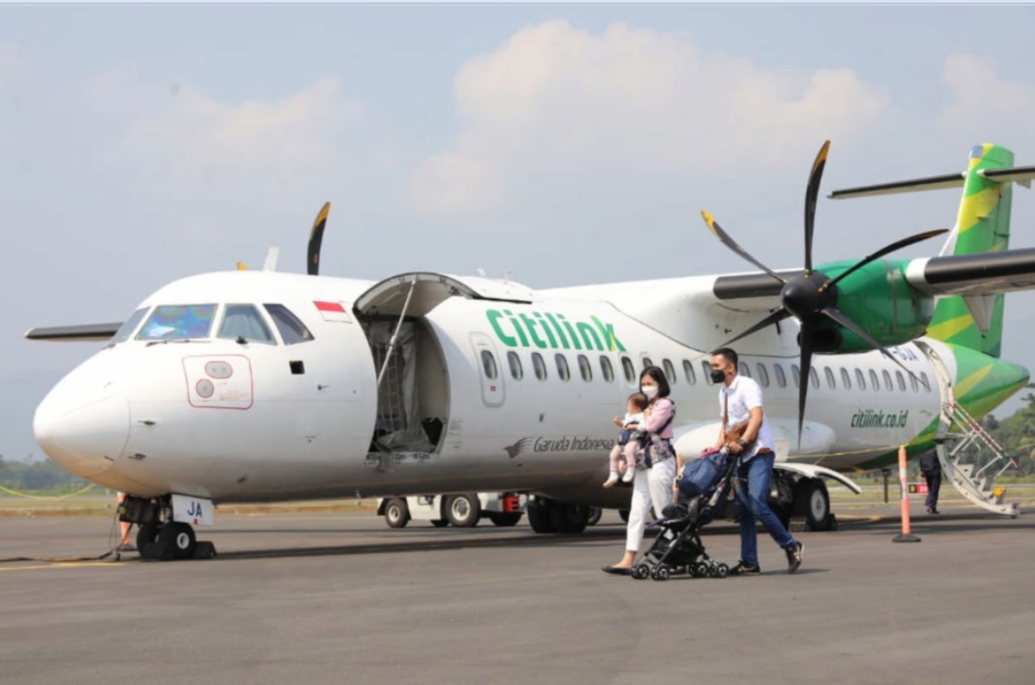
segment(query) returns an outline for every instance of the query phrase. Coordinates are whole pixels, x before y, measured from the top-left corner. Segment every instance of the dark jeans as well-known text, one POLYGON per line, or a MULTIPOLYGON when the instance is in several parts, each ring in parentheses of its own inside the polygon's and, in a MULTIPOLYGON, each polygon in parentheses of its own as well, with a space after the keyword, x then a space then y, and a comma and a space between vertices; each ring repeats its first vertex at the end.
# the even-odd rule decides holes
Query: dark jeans
POLYGON ((770 453, 753 457, 746 464, 742 462, 737 466, 736 475, 738 479, 737 510, 741 539, 741 559, 749 564, 758 565, 757 541, 755 519, 761 521, 773 539, 784 550, 795 542, 790 533, 786 530, 768 504, 771 477, 776 456, 770 453))
POLYGON ((931 472, 927 471, 921 472, 928 486, 928 493, 925 502, 925 506, 929 509, 936 509, 942 475, 940 470, 931 472))

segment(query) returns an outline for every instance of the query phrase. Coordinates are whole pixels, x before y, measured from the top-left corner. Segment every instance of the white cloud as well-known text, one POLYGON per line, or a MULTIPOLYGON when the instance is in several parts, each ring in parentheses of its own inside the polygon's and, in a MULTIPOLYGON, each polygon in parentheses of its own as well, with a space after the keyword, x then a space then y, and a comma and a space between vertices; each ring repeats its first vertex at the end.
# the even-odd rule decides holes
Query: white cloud
POLYGON ((939 123, 948 126, 965 126, 978 122, 987 123, 996 118, 1030 113, 1035 102, 1035 88, 1029 85, 1010 81, 999 77, 994 60, 964 53, 948 55, 942 73, 942 82, 952 90, 952 100, 939 117, 939 123))
POLYGON ((117 70, 92 80, 87 87, 87 96, 95 110, 112 119, 123 130, 117 154, 125 154, 178 176, 195 178, 215 174, 250 174, 287 178, 325 172, 337 163, 335 144, 340 135, 356 125, 362 117, 362 107, 344 98, 338 78, 325 78, 295 93, 275 99, 254 99, 237 102, 218 101, 189 85, 162 88, 143 84, 124 71, 117 70))
POLYGON ((508 207, 522 181, 545 168, 554 174, 600 168, 683 170, 702 167, 720 171, 742 166, 746 158, 759 168, 776 169, 804 147, 815 148, 825 138, 842 139, 872 126, 887 109, 887 98, 848 69, 821 69, 810 74, 753 65, 749 60, 703 52, 683 37, 616 24, 597 36, 574 28, 564 21, 552 21, 519 31, 493 52, 473 58, 460 67, 454 82, 455 100, 464 128, 449 148, 423 161, 409 183, 409 200, 417 212, 440 217, 470 216, 508 207))

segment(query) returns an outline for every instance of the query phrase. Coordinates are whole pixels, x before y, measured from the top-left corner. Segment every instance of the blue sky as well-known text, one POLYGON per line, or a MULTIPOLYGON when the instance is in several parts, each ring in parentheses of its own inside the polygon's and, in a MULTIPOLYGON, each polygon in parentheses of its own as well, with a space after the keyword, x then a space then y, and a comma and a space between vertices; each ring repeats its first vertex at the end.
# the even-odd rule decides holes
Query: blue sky
MULTIPOLYGON (((800 265, 802 197, 808 168, 825 137, 834 140, 822 190, 962 170, 972 144, 992 140, 1015 150, 1018 165, 1035 165, 1035 84, 1029 66, 1035 8, 1022 6, 491 6, 0 6, 0 290, 5 313, 0 323, 0 454, 13 459, 38 451, 30 433, 33 407, 61 375, 93 351, 92 345, 33 344, 20 338, 27 327, 123 319, 148 293, 175 278, 245 262, 257 268, 270 245, 280 246, 280 269, 301 271, 308 228, 323 201, 333 202, 323 253, 322 273, 377 279, 415 268, 472 274, 478 266, 536 287, 744 270, 748 267, 709 236, 698 215, 706 207, 737 239, 776 268, 800 265), (640 236, 645 252, 666 255, 653 260, 628 257, 616 246, 640 236)), ((842 202, 820 201, 815 254, 821 262, 860 256, 910 233, 952 225, 959 199, 955 191, 842 202)), ((1035 368, 1033 297, 1027 293, 1008 296, 1004 356, 1035 368)), ((1016 189, 1012 246, 1035 246, 1035 194, 1016 189)), ((933 254, 938 244, 911 247, 900 256, 933 254)))

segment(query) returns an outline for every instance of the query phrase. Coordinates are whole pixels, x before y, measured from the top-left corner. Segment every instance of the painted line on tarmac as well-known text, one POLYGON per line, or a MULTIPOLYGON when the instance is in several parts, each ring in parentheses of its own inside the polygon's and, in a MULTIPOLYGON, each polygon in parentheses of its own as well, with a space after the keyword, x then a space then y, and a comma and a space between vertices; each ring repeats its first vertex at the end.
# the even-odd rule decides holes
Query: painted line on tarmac
POLYGON ((0 567, 0 572, 6 572, 47 569, 75 567, 103 567, 124 566, 126 562, 84 562, 58 563, 37 565, 25 566, 17 566, 4 568, 0 567))

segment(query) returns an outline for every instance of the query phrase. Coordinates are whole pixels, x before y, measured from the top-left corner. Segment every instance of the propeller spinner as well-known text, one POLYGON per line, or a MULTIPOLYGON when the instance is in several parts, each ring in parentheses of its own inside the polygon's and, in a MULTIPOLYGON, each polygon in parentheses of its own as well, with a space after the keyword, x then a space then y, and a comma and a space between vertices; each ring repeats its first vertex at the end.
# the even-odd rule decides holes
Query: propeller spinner
POLYGON ((894 251, 947 232, 943 229, 920 233, 895 242, 869 255, 833 279, 821 272, 813 271, 812 252, 815 212, 820 183, 831 141, 825 141, 817 156, 810 174, 806 192, 804 222, 805 244, 805 267, 802 273, 788 279, 779 275, 756 259, 728 235, 707 211, 701 211, 708 228, 729 248, 783 284, 780 297, 781 307, 761 321, 724 343, 723 347, 792 316, 800 321, 800 367, 798 421, 798 445, 800 449, 804 414, 813 353, 817 346, 817 336, 821 334, 817 326, 827 318, 852 332, 915 377, 900 361, 837 307, 837 283, 868 264, 894 251))

